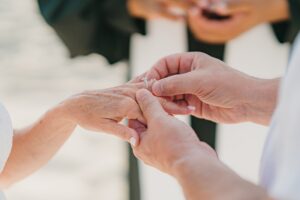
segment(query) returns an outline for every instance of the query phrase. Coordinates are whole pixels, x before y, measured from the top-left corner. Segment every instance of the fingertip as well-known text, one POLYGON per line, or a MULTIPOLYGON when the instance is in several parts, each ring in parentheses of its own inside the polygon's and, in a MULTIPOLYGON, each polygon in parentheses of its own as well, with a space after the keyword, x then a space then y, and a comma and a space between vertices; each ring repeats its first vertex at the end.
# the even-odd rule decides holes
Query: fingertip
POLYGON ((130 128, 131 132, 129 135, 129 139, 126 140, 131 144, 131 146, 136 147, 139 143, 139 136, 137 132, 133 129, 130 128))
POLYGON ((162 94, 160 81, 155 81, 152 86, 152 90, 153 94, 157 96, 161 96, 161 94, 162 94))
POLYGON ((129 140, 129 144, 130 143, 132 147, 136 147, 137 145, 137 139, 133 137, 132 136, 129 140))

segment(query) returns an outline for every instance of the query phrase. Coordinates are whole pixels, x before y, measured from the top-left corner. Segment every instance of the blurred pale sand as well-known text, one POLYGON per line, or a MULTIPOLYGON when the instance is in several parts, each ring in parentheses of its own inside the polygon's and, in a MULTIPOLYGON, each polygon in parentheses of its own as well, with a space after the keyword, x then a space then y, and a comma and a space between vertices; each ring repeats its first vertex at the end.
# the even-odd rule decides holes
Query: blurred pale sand
MULTIPOLYGON (((0 98, 10 112, 16 129, 32 122, 50 107, 70 95, 83 90, 104 88, 120 84, 124 81, 126 66, 122 63, 109 68, 103 58, 96 55, 71 60, 67 59, 67 52, 50 28, 46 26, 37 13, 35 2, 30 0, 16 1, 0 0, 0 9, 0 98)), ((127 153, 125 144, 112 137, 102 134, 88 132, 78 128, 70 139, 49 164, 30 177, 6 191, 9 200, 41 200, 56 199, 67 200, 98 199, 125 200, 127 195, 126 175, 127 159, 127 153)), ((268 26, 261 26, 232 42, 227 46, 227 62, 233 66, 242 66, 241 70, 262 77, 275 77, 282 73, 287 60, 288 45, 278 45, 275 41, 268 26)), ((235 170, 242 176, 257 183, 259 160, 267 129, 264 127, 248 124, 219 126, 218 148, 220 157, 224 162, 235 170)), ((163 199, 156 196, 171 196, 172 190, 167 190, 165 185, 160 185, 159 176, 152 176, 151 180, 146 174, 149 170, 143 170, 143 189, 145 193, 145 199, 163 199), (161 188, 161 194, 151 194, 151 184, 161 188)), ((152 61, 142 60, 145 65, 152 64, 152 61)))

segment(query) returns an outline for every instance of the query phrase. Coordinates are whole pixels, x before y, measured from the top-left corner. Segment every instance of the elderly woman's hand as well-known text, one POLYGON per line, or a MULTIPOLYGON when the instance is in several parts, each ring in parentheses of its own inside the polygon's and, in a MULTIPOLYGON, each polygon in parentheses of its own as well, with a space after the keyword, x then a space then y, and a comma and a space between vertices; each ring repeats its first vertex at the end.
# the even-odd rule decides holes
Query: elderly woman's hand
POLYGON ((144 120, 139 107, 135 100, 135 94, 138 89, 144 88, 144 83, 133 83, 131 84, 126 84, 108 89, 90 91, 86 91, 72 96, 63 102, 61 104, 68 119, 85 129, 93 131, 98 131, 110 133, 124 140, 134 143, 138 143, 138 136, 135 131, 119 123, 124 119, 136 119, 144 122, 144 120))
MULTIPOLYGON (((92 91, 86 91, 71 97, 62 103, 63 107, 68 119, 72 121, 83 128, 93 131, 100 131, 110 133, 124 140, 129 142, 133 145, 137 145, 139 141, 139 138, 136 131, 124 125, 120 124, 121 120, 128 119, 138 120, 142 122, 145 122, 139 106, 136 102, 135 97, 137 89, 138 90, 146 87, 143 81, 137 83, 129 83, 116 87, 108 89, 92 91)), ((186 114, 190 112, 187 108, 177 106, 177 105, 160 98, 160 102, 167 111, 178 114, 186 114)), ((152 84, 150 81, 148 85, 152 84)))
MULTIPOLYGON (((34 172, 49 161, 61 147, 70 136, 76 127, 78 125, 86 129, 94 131, 103 131, 119 137, 129 142, 134 146, 138 145, 139 141, 139 136, 135 130, 119 123, 124 119, 130 119, 145 122, 145 121, 139 106, 136 101, 136 91, 142 88, 150 87, 152 83, 150 81, 146 85, 144 82, 130 83, 120 86, 108 89, 84 92, 73 96, 67 99, 58 105, 49 110, 36 122, 22 129, 16 130, 14 136, 12 149, 4 170, 0 175, 0 187, 6 187, 20 180, 34 172)), ((183 114, 186 109, 182 109, 174 104, 161 99, 161 102, 166 110, 183 114)))

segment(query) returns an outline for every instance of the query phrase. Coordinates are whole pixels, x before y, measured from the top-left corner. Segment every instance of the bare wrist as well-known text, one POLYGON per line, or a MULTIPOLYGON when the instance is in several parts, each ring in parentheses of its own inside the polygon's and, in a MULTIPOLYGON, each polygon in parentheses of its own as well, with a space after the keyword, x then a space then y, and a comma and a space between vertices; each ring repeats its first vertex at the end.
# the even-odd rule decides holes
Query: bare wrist
POLYGON ((200 153, 199 151, 199 155, 191 155, 180 160, 174 165, 175 172, 174 175, 182 187, 184 191, 187 200, 209 199, 216 200, 222 199, 223 200, 256 199, 267 200, 269 198, 266 192, 261 188, 249 182, 244 180, 223 164, 218 160, 212 157, 206 156, 200 153))
POLYGON ((67 124, 69 124, 75 126, 77 125, 77 123, 75 119, 71 109, 70 110, 70 105, 68 104, 72 103, 68 101, 64 101, 62 102, 50 110, 48 111, 46 115, 51 115, 51 116, 53 119, 65 122, 67 124))
POLYGON ((247 115, 248 121, 264 125, 268 125, 275 109, 277 102, 278 91, 280 82, 280 78, 272 79, 259 79, 253 78, 251 85, 250 83, 249 85, 247 93, 247 115))

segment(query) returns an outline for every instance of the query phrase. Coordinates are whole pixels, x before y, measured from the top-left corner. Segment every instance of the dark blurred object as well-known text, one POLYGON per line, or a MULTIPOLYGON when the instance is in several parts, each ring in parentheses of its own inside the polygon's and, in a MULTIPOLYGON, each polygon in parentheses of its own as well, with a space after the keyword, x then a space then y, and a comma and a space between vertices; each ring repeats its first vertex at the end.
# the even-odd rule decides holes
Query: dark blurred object
MULTIPOLYGON (((112 64, 119 61, 129 59, 129 43, 131 35, 135 33, 146 34, 145 21, 143 20, 131 17, 127 10, 126 1, 122 0, 38 0, 39 6, 41 13, 49 25, 53 27, 56 32, 68 48, 70 52, 71 57, 82 55, 87 55, 93 53, 97 53, 102 55, 112 64)), ((297 33, 300 29, 300 0, 289 0, 291 17, 289 21, 282 22, 273 24, 274 31, 277 37, 280 42, 293 42, 297 33)), ((210 18, 219 19, 221 17, 209 12, 205 14, 210 18)))
POLYGON ((129 44, 130 36, 134 33, 145 34, 145 28, 144 21, 132 18, 127 11, 126 5, 126 1, 122 0, 38 0, 39 7, 42 15, 50 26, 52 26, 58 35, 69 49, 71 57, 96 53, 103 55, 111 65, 121 60, 127 60, 129 57, 129 44))
POLYGON ((276 36, 279 42, 283 43, 286 42, 293 43, 300 29, 300 0, 287 0, 289 1, 290 19, 290 20, 273 24, 273 29, 276 36))

